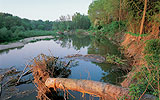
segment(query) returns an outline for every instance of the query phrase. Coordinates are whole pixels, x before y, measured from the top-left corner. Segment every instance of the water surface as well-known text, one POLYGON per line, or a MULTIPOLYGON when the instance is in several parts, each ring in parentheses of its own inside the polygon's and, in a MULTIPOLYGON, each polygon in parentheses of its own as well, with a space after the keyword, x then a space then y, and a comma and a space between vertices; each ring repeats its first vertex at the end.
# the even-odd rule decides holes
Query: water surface
MULTIPOLYGON (((88 36, 74 35, 68 35, 70 36, 66 36, 63 38, 55 38, 51 40, 44 40, 26 44, 24 47, 6 50, 4 51, 0 51, 0 68, 7 68, 13 66, 20 70, 24 69, 25 65, 29 64, 30 60, 42 53, 46 55, 51 55, 51 54, 55 56, 62 57, 73 54, 84 54, 82 55, 91 54, 98 54, 104 56, 108 53, 112 55, 116 55, 120 56, 120 53, 117 46, 113 44, 109 40, 105 39, 100 39, 102 40, 92 38, 88 36)), ((104 63, 97 63, 89 61, 79 60, 77 58, 78 65, 75 67, 71 68, 71 74, 68 78, 79 79, 85 79, 99 81, 106 82, 114 84, 116 84, 122 81, 120 77, 122 76, 123 72, 119 70, 117 70, 117 66, 112 64, 104 63)), ((15 96, 10 99, 11 100, 36 100, 36 96, 37 94, 38 93, 34 92, 26 96, 20 97, 15 96)), ((32 83, 30 84, 24 84, 16 87, 21 91, 24 91, 28 89, 32 89, 31 90, 35 89, 34 85, 32 83)), ((83 99, 81 94, 77 92, 72 92, 72 94, 77 98, 74 100, 79 99, 79 100, 83 99)), ((87 95, 85 99, 91 99, 91 97, 87 95)), ((70 97, 71 100, 74 98, 70 97)), ((94 98, 95 100, 99 98, 94 98)))

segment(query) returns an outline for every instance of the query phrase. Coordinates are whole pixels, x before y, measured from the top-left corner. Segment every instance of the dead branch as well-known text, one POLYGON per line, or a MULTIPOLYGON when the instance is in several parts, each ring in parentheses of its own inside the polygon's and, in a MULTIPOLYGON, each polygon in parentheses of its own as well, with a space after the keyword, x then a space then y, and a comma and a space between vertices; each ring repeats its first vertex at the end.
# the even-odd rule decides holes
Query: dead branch
POLYGON ((23 76, 25 71, 28 66, 26 66, 23 71, 17 82, 17 84, 18 84, 20 80, 23 76))

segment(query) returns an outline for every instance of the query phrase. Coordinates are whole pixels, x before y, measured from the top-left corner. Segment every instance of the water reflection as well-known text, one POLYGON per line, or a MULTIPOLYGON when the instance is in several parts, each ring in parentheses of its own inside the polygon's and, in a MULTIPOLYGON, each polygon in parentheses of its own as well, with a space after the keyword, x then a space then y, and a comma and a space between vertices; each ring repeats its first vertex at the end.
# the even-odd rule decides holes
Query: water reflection
POLYGON ((116 65, 107 63, 99 63, 91 62, 93 63, 100 67, 104 72, 103 71, 102 76, 100 80, 100 81, 113 84, 117 85, 121 85, 120 84, 124 79, 124 77, 122 76, 126 75, 126 72, 121 69, 116 65))
POLYGON ((0 50, 0 55, 7 54, 8 54, 10 50, 18 49, 16 50, 18 50, 23 48, 24 46, 20 47, 19 47, 8 49, 4 50, 0 50))
POLYGON ((76 50, 80 50, 82 48, 88 47, 90 45, 91 41, 90 37, 85 35, 79 35, 73 34, 75 35, 67 35, 64 37, 62 38, 64 39, 60 38, 59 39, 61 42, 61 46, 64 47, 71 48, 72 47, 76 50))
MULTIPOLYGON (((88 54, 99 54, 105 57, 106 54, 121 56, 121 54, 119 50, 118 51, 118 46, 112 43, 111 42, 111 41, 105 38, 97 39, 93 37, 92 36, 92 40, 91 44, 88 49, 88 54)), ((100 81, 104 82, 108 82, 114 84, 119 85, 119 83, 123 81, 123 80, 122 76, 126 74, 123 70, 119 69, 117 65, 106 63, 99 63, 91 62, 93 63, 100 67, 104 72, 103 74, 102 72, 102 76, 100 80, 100 81)))
MULTIPOLYGON (((4 51, 0 51, 0 68, 6 68, 12 66, 16 66, 18 69, 23 70, 26 63, 29 60, 34 57, 42 53, 48 55, 52 54, 51 53, 55 56, 62 57, 73 54, 77 54, 77 53, 85 55, 88 54, 99 54, 103 56, 104 56, 108 53, 111 55, 116 55, 120 56, 121 55, 119 51, 117 46, 113 44, 108 40, 104 38, 105 39, 96 39, 92 37, 88 36, 76 35, 65 35, 67 36, 60 37, 56 36, 54 39, 50 40, 44 40, 26 44, 24 47, 6 50, 4 51)), ((112 64, 104 63, 97 63, 88 61, 78 60, 77 61, 79 62, 78 66, 71 68, 71 74, 68 78, 79 79, 89 79, 97 81, 107 82, 115 84, 117 84, 117 82, 122 81, 121 76, 123 75, 123 71, 119 70, 117 66, 112 64)), ((81 96, 78 94, 74 94, 78 97, 81 96)), ((20 91, 22 88, 24 91, 24 88, 20 87, 19 86, 20 91)), ((35 96, 35 92, 34 94, 29 96, 35 96)), ((29 87, 33 87, 33 83, 32 85, 29 87)), ((34 98, 32 97, 27 97, 30 98, 34 98)))
POLYGON ((116 45, 112 43, 111 42, 111 41, 105 38, 97 39, 93 37, 92 38, 91 46, 88 48, 88 54, 99 54, 103 56, 107 54, 108 53, 111 55, 120 55, 120 51, 118 51, 118 49, 117 45, 116 45))

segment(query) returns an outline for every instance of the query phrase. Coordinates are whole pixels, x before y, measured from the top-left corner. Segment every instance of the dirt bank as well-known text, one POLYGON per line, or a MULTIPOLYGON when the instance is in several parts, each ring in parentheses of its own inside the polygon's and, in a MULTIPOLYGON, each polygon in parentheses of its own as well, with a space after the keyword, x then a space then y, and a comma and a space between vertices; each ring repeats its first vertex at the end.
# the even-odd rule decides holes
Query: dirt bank
POLYGON ((143 41, 139 41, 137 36, 134 36, 129 34, 125 34, 124 37, 125 37, 123 42, 121 44, 122 47, 124 47, 124 51, 123 51, 125 56, 131 61, 130 64, 133 68, 134 65, 135 67, 134 71, 129 72, 126 79, 121 83, 122 86, 127 88, 129 87, 132 82, 133 84, 132 78, 136 72, 139 72, 141 68, 145 65, 146 66, 148 66, 146 61, 144 60, 144 56, 145 56, 144 52, 143 52, 146 45, 146 42, 145 41, 153 39, 157 39, 158 38, 157 34, 153 33, 154 34, 147 35, 149 36, 141 37, 141 40, 143 40, 143 41))
POLYGON ((32 37, 23 39, 14 43, 10 43, 6 45, 2 45, 1 43, 0 47, 0 51, 3 50, 14 48, 21 47, 28 43, 32 41, 40 40, 44 39, 48 39, 49 38, 50 39, 54 37, 52 36, 40 36, 36 37, 32 37))

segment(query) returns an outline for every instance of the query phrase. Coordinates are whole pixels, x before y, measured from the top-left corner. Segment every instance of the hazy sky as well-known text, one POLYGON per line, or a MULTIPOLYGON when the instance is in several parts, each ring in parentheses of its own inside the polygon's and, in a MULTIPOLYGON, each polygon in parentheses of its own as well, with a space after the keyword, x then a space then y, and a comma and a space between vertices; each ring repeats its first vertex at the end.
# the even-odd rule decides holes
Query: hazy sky
POLYGON ((11 14, 24 18, 32 19, 36 20, 40 19, 45 20, 50 20, 52 21, 57 19, 62 15, 68 15, 66 14, 72 15, 76 12, 79 12, 83 14, 87 14, 89 4, 93 1, 91 0, 0 0, 0 12, 10 13, 11 14))

